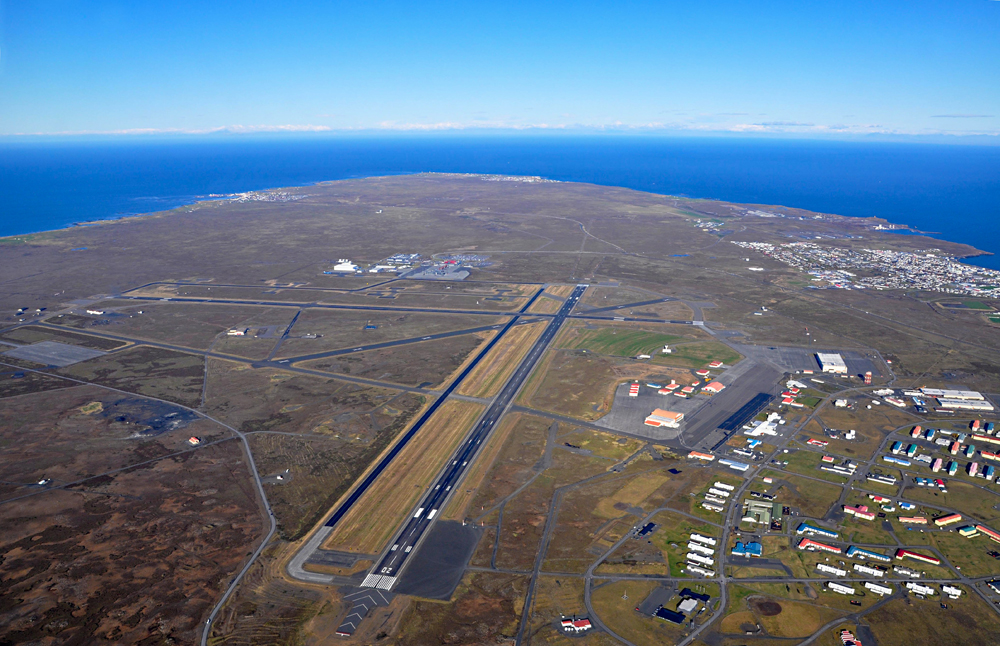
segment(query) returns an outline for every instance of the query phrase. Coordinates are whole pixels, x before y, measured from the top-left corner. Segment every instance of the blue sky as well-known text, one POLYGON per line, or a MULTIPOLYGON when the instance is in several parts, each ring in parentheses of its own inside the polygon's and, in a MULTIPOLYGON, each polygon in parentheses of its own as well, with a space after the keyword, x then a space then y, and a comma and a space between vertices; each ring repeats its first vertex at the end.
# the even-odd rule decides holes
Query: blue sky
POLYGON ((816 136, 980 134, 1000 137, 1000 4, 997 0, 788 2, 720 2, 426 3, 364 2, 339 3, 86 1, 0 2, 0 134, 315 131, 567 130, 690 133, 768 133, 816 136))

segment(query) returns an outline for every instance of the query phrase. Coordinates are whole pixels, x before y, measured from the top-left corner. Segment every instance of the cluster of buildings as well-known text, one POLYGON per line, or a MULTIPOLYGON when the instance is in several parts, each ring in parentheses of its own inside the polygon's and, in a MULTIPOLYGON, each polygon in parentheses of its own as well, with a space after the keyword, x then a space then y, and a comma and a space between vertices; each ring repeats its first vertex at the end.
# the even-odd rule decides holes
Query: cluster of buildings
POLYGON ((325 274, 339 274, 343 275, 352 274, 377 273, 400 273, 421 264, 422 256, 416 253, 397 253, 383 260, 363 268, 349 259, 339 259, 331 269, 323 272, 325 274))
POLYGON ((670 610, 661 605, 654 611, 653 616, 671 623, 680 624, 692 613, 698 608, 699 604, 703 604, 707 605, 711 597, 706 594, 697 593, 688 588, 683 588, 679 595, 681 599, 677 606, 677 611, 670 610))
POLYGON ((918 289, 965 295, 991 297, 1000 283, 1000 272, 962 263, 948 255, 931 252, 918 253, 871 249, 853 249, 820 245, 810 242, 794 242, 777 245, 769 243, 733 241, 739 247, 752 250, 813 275, 813 280, 830 288, 853 289, 918 289), (861 277, 847 270, 860 270, 869 275, 861 277))
POLYGON ((743 514, 739 522, 749 522, 764 525, 769 527, 774 519, 782 519, 782 504, 768 500, 755 500, 747 498, 743 502, 743 514))
POLYGON ((685 571, 697 574, 706 577, 711 577, 715 574, 713 569, 715 561, 714 557, 717 543, 717 539, 692 532, 689 536, 689 541, 687 545, 689 551, 685 556, 686 560, 685 571))
POLYGON ((726 505, 735 488, 734 486, 721 482, 715 482, 705 494, 705 498, 702 506, 707 509, 720 513, 724 511, 726 505))
MULTIPOLYGON (((280 190, 271 190, 267 191, 254 191, 236 194, 232 196, 227 196, 231 201, 240 203, 255 202, 290 202, 300 200, 312 196, 308 194, 295 194, 280 190)), ((210 195, 210 197, 224 197, 217 195, 210 195)))

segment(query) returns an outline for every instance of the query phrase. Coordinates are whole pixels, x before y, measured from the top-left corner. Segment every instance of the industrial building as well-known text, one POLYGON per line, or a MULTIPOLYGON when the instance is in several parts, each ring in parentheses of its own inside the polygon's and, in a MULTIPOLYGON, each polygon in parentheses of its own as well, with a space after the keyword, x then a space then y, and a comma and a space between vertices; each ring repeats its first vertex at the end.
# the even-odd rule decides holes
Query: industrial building
POLYGON ((875 514, 869 511, 868 507, 864 505, 855 506, 847 505, 842 506, 844 512, 846 513, 865 520, 874 520, 875 514))
POLYGON ((816 358, 821 368, 822 372, 836 374, 847 374, 847 366, 840 354, 834 353, 817 353, 816 358))
POLYGON ((356 273, 359 269, 358 265, 351 263, 349 259, 339 259, 337 263, 332 270, 333 272, 342 273, 356 273))
POLYGON ((826 587, 830 590, 836 592, 840 594, 849 595, 855 595, 856 591, 852 586, 843 584, 836 582, 830 581, 826 583, 826 587))
POLYGON ((946 584, 943 584, 941 588, 942 592, 952 599, 958 599, 961 595, 963 591, 960 588, 946 584))
POLYGON ((657 408, 649 415, 645 419, 645 424, 649 426, 675 428, 679 427, 680 423, 684 418, 683 413, 679 413, 657 408))
POLYGON ((821 572, 838 576, 847 576, 847 571, 833 566, 827 565, 823 563, 819 563, 816 565, 816 569, 821 572))
POLYGON ((730 554, 737 556, 750 557, 762 557, 762 544, 758 542, 749 542, 745 544, 737 541, 730 554))
POLYGON ((808 538, 804 538, 797 544, 797 548, 801 550, 807 550, 812 551, 819 550, 838 554, 842 552, 841 548, 818 542, 808 538))
POLYGON ((748 470, 750 465, 745 463, 727 459, 720 459, 718 463, 738 471, 744 472, 748 470))
POLYGON ((885 576, 885 570, 883 570, 861 564, 854 564, 853 569, 858 572, 864 574, 877 577, 881 577, 885 576))
POLYGON ((941 561, 935 557, 925 555, 905 549, 897 549, 895 556, 896 559, 900 560, 904 558, 911 558, 935 565, 940 565, 941 561))
POLYGON ((985 535, 995 542, 1000 543, 1000 533, 997 532, 981 524, 974 525, 978 531, 985 535))
POLYGON ((934 524, 939 527, 941 527, 958 522, 962 520, 962 514, 952 513, 934 519, 934 524))
POLYGON ((869 550, 859 548, 855 546, 850 546, 845 554, 848 558, 866 559, 887 562, 892 561, 889 557, 883 554, 869 550))
POLYGON ((715 460, 715 456, 711 454, 696 451, 692 451, 686 456, 690 459, 698 459, 706 461, 711 461, 715 460))
POLYGON ((897 518, 900 523, 909 524, 917 524, 926 525, 928 521, 926 517, 905 517, 901 516, 897 518))
POLYGON ((901 566, 895 565, 897 566, 893 566, 893 571, 900 576, 904 576, 912 578, 920 578, 924 575, 921 572, 912 570, 901 566))
POLYGON ((993 405, 984 400, 980 401, 976 400, 956 399, 936 398, 940 408, 949 409, 985 411, 994 411, 993 405))
POLYGON ((928 586, 913 582, 906 582, 905 587, 915 594, 923 596, 931 596, 935 594, 935 590, 929 586, 928 586))
POLYGON ((772 517, 776 517, 780 518, 782 514, 782 506, 778 503, 767 502, 744 499, 743 504, 744 511, 741 521, 757 523, 768 526, 771 522, 772 517))
POLYGON ((868 481, 895 486, 897 481, 895 477, 890 475, 876 474, 869 473, 866 477, 868 481))
POLYGON ((796 533, 800 535, 805 534, 810 536, 818 534, 825 537, 834 539, 838 539, 838 533, 834 531, 819 527, 803 522, 796 528, 796 533))
POLYGON ((718 381, 713 381, 702 388, 701 392, 708 394, 716 394, 722 391, 726 387, 718 381))
POLYGON ((893 588, 871 582, 864 582, 864 587, 872 592, 881 596, 892 594, 893 588))
POLYGON ((919 389, 923 395, 936 398, 940 398, 960 400, 981 401, 985 399, 981 393, 975 391, 943 389, 925 388, 919 389))

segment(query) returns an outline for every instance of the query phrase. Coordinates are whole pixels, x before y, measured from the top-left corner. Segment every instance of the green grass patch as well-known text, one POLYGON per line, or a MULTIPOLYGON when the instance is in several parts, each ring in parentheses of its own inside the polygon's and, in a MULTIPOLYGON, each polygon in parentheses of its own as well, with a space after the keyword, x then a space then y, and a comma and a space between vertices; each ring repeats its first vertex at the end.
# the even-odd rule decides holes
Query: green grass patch
POLYGON ((742 358, 740 354, 720 342, 712 341, 687 343, 674 347, 672 354, 662 354, 654 355, 654 362, 660 364, 694 368, 704 367, 709 363, 717 360, 729 365, 736 363, 742 358))
POLYGON ((633 330, 622 328, 601 328, 596 330, 580 329, 575 336, 566 340, 560 347, 572 349, 584 349, 602 354, 626 357, 658 353, 664 345, 671 344, 684 340, 685 337, 642 330, 633 330))

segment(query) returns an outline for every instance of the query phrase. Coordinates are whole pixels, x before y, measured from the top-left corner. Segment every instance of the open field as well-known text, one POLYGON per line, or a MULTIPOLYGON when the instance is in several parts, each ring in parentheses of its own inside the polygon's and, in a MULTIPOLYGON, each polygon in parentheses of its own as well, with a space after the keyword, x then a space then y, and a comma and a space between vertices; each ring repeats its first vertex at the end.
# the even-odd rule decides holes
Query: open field
POLYGON ((7 579, 0 593, 0 641, 11 644, 50 641, 54 643, 93 643, 96 639, 114 643, 139 643, 152 637, 192 644, 225 584, 263 532, 263 523, 242 449, 235 440, 90 481, 71 490, 55 490, 0 506, 0 542, 6 571, 17 575, 7 579))
POLYGON ((19 370, 15 367, 0 366, 0 398, 11 397, 31 393, 70 387, 78 385, 67 380, 41 373, 30 372, 19 370))
POLYGON ((581 643, 604 646, 618 643, 607 634, 590 631, 583 636, 567 633, 557 626, 563 616, 586 616, 583 581, 579 578, 552 576, 543 576, 538 580, 533 598, 533 603, 530 626, 527 634, 533 644, 543 644, 555 646, 570 646, 581 643))
POLYGON ((579 349, 601 354, 625 357, 632 357, 642 354, 658 354, 664 345, 671 344, 690 339, 687 335, 672 334, 620 326, 596 327, 568 326, 558 342, 557 347, 569 349, 579 349))
POLYGON ((384 388, 363 386, 330 378, 296 374, 273 369, 254 369, 244 364, 209 358, 207 368, 208 380, 204 408, 206 413, 245 432, 259 431, 313 433, 360 445, 376 442, 379 432, 397 422, 402 415, 409 415, 426 403, 423 396, 384 388))
POLYGON ((685 343, 676 345, 671 354, 659 354, 654 356, 654 362, 658 364, 683 367, 692 369, 706 367, 710 362, 718 360, 727 365, 732 365, 742 359, 741 355, 727 346, 717 341, 704 341, 706 342, 685 343))
POLYGON ((546 571, 569 572, 583 572, 594 560, 594 553, 599 554, 637 522, 644 509, 652 509, 662 504, 668 494, 680 486, 681 482, 670 482, 673 478, 651 460, 640 458, 635 461, 632 475, 624 477, 608 476, 568 491, 563 496, 543 567, 546 571))
MULTIPOLYGON (((842 218, 787 209, 788 218, 747 218, 743 206, 571 183, 489 182, 474 176, 421 175, 354 180, 287 189, 300 200, 285 203, 213 201, 144 217, 0 240, 0 269, 17 287, 0 292, 0 323, 16 324, 15 307, 45 308, 69 337, 34 324, 6 334, 16 343, 52 340, 107 349, 114 347, 87 332, 119 333, 259 360, 269 354, 297 307, 260 306, 254 301, 468 309, 484 315, 307 308, 282 346, 279 359, 500 323, 546 281, 563 298, 575 282, 589 282, 585 305, 627 305, 665 294, 702 305, 704 317, 740 342, 857 349, 891 359, 897 386, 942 386, 1000 392, 1000 340, 980 311, 940 307, 940 293, 810 290, 809 276, 728 241, 822 240, 815 244, 967 254, 973 249, 941 240, 879 232, 870 218, 842 218), (480 254, 489 262, 461 283, 322 275, 336 256, 375 263, 397 251, 480 254), (157 298, 188 297, 240 299, 238 304, 96 300, 108 316, 59 315, 68 304, 165 279, 204 282, 146 289, 157 298), (227 337, 227 327, 275 325, 263 338, 227 337), (695 228, 691 218, 716 219, 729 234, 695 228), (766 272, 745 271, 748 253, 766 272), (45 271, 25 271, 25 256, 45 271)), ((245 460, 236 442, 204 446, 229 435, 211 421, 189 419, 166 404, 25 372, 5 368, 0 375, 3 508, 21 510, 0 524, 0 537, 27 528, 4 552, 8 601, 0 604, 0 642, 188 643, 261 530, 245 460), (156 462, 64 490, 44 491, 29 483, 51 477, 55 486, 148 458, 156 462), (158 460, 196 434, 204 445, 190 454, 158 460), (210 465, 195 458, 224 449, 232 453, 210 465)), ((290 479, 265 483, 281 531, 213 624, 213 645, 328 644, 343 612, 336 589, 290 585, 281 569, 292 540, 331 507, 428 402, 418 395, 262 367, 136 347, 69 367, 65 373, 199 407, 217 420, 246 432, 265 479, 288 468, 290 479)), ((543 566, 582 572, 645 514, 663 504, 697 517, 662 512, 663 525, 642 541, 631 541, 602 567, 676 573, 678 533, 724 520, 698 504, 711 481, 743 482, 713 466, 693 468, 643 455, 617 473, 608 467, 641 448, 642 443, 522 414, 504 420, 447 513, 487 524, 473 563, 488 567, 498 540, 497 565, 528 571, 535 561, 546 522, 554 529, 543 566)), ((591 421, 607 413, 615 385, 633 379, 659 381, 700 367, 726 349, 693 326, 569 320, 555 345, 580 343, 547 352, 518 402, 591 421), (675 353, 647 361, 633 360, 657 335, 676 336, 675 353)), ((435 644, 503 643, 515 635, 528 576, 471 572, 449 604, 399 598, 364 621, 352 643, 435 644)), ((695 646, 774 646, 820 622, 813 605, 850 613, 849 599, 818 590, 817 583, 726 588, 740 603, 731 634, 707 632, 695 646), (753 594, 783 604, 781 613, 759 617, 770 636, 747 637, 739 625, 758 611, 745 603, 753 594)), ((968 597, 948 608, 893 601, 869 618, 883 646, 963 631, 963 643, 986 643, 999 629, 988 607, 968 597)), ((471 348, 431 341, 329 362, 326 369, 408 384, 441 383, 473 352, 471 337, 456 337, 471 348)), ((912 422, 905 412, 862 404, 851 413, 823 403, 821 420, 805 430, 818 438, 825 427, 858 431, 859 442, 830 441, 830 453, 866 458, 889 430, 912 422)), ((672 628, 632 611, 646 580, 596 587, 597 614, 634 643, 673 643, 672 628)), ((559 612, 578 612, 583 580, 543 573, 529 633, 535 643, 609 643, 599 632, 571 640, 550 625, 559 612)), ((776 501, 823 515, 845 479, 817 470, 820 454, 799 449, 784 455, 790 470, 831 484, 770 471, 789 483, 776 501)), ((997 527, 996 496, 961 476, 949 480, 949 495, 920 488, 906 493, 929 506, 954 507, 997 527)), ((987 539, 902 530, 898 539, 937 548, 965 574, 990 573, 987 539)), ((802 575, 820 556, 798 553, 787 535, 764 537, 765 552, 802 575)), ((674 300, 601 313, 688 320, 695 311, 674 300)), ((888 539, 880 524, 848 520, 841 535, 867 541, 888 539)), ((426 457, 451 445, 458 422, 440 430, 426 457)), ((554 312, 559 301, 542 297, 535 312, 554 312)), ((905 563, 944 578, 947 570, 905 563)))
POLYGON ((425 385, 431 388, 441 387, 473 356, 475 352, 497 332, 490 331, 426 341, 394 347, 341 355, 308 361, 297 364, 301 367, 411 386, 425 385))
POLYGON ((593 354, 584 354, 577 351, 550 350, 545 354, 519 395, 518 402, 536 408, 553 412, 588 421, 599 419, 610 409, 613 402, 614 389, 620 379, 614 360, 593 354))
POLYGON ((471 315, 344 310, 324 310, 310 309, 304 311, 296 322, 291 334, 283 343, 275 358, 282 359, 411 338, 415 339, 440 333, 505 323, 507 317, 471 315), (307 334, 316 334, 318 338, 301 338, 307 334))
POLYGON ((646 597, 653 588, 657 587, 658 583, 650 581, 613 581, 605 582, 595 579, 595 585, 592 591, 592 603, 595 611, 611 630, 633 643, 645 646, 676 643, 684 631, 681 627, 654 617, 641 614, 635 610, 637 603, 646 597))
POLYGON ((527 313, 542 314, 553 314, 557 312, 562 305, 562 301, 548 297, 545 293, 528 308, 527 313))
POLYGON ((904 490, 904 497, 914 501, 926 503, 932 506, 941 506, 955 509, 973 519, 990 524, 1000 524, 1000 510, 994 508, 1000 503, 1000 495, 953 479, 948 479, 947 486, 947 493, 942 493, 938 487, 923 487, 908 485, 904 490))
POLYGON ((719 528, 672 512, 663 511, 654 515, 651 521, 658 526, 653 533, 643 537, 635 537, 627 541, 601 564, 597 570, 598 574, 624 573, 631 574, 655 574, 660 576, 683 577, 691 576, 683 572, 685 561, 684 555, 689 551, 686 547, 692 532, 711 537, 719 538, 719 528))
MULTIPOLYGON (((836 429, 842 432, 853 429, 857 431, 857 439, 853 441, 823 437, 829 442, 827 452, 859 459, 871 459, 883 438, 900 426, 916 422, 911 416, 894 407, 886 405, 874 406, 870 410, 859 404, 855 410, 827 405, 818 416, 822 428, 836 429)), ((861 398, 861 402, 870 401, 861 398)), ((823 429, 816 429, 821 433, 823 429)))
POLYGON ((483 406, 469 402, 449 400, 444 403, 337 525, 325 544, 325 548, 362 553, 378 553, 416 503, 483 410, 483 406))
MULTIPOLYGON (((803 516, 817 518, 822 518, 839 497, 843 487, 773 471, 764 471, 761 476, 769 476, 774 479, 774 483, 771 487, 771 493, 776 496, 776 502, 789 506, 796 510, 803 516)), ((760 487, 767 487, 762 482, 760 487)))
POLYGON ((205 351, 219 335, 236 326, 250 327, 254 325, 287 325, 294 312, 284 308, 268 308, 249 305, 232 305, 201 303, 148 302, 107 312, 102 316, 74 316, 68 315, 63 318, 51 318, 50 322, 85 330, 91 329, 95 331, 173 344, 205 351))
MULTIPOLYGON (((551 465, 547 468, 523 490, 505 504, 496 563, 498 567, 524 569, 532 568, 540 544, 546 518, 551 512, 551 503, 556 488, 582 480, 588 477, 606 472, 609 466, 606 460, 555 450, 552 455, 551 465)), ((573 544, 577 545, 581 541, 590 542, 584 530, 574 535, 578 537, 573 544)), ((570 512, 564 517, 561 509, 559 518, 567 518, 571 523, 577 520, 570 512)), ((571 549, 571 545, 558 545, 558 540, 553 540, 553 545, 565 550, 571 549)))
POLYGON ((704 495, 712 486, 714 482, 718 481, 737 487, 743 484, 743 479, 728 472, 709 468, 692 470, 690 478, 684 488, 668 503, 669 507, 688 513, 713 523, 720 523, 724 519, 724 515, 705 509, 701 505, 704 499, 704 495))
POLYGON ((540 461, 546 450, 547 433, 552 422, 541 418, 516 413, 505 416, 485 447, 448 506, 457 515, 463 508, 467 517, 476 518, 508 496, 542 469, 540 461))
POLYGON ((562 435, 558 438, 564 445, 569 444, 597 456, 615 460, 621 460, 635 453, 643 444, 642 440, 617 436, 612 433, 580 428, 562 435))
POLYGON ((776 457, 780 461, 785 461, 789 463, 783 466, 784 470, 792 473, 816 478, 837 484, 842 484, 846 481, 846 477, 820 469, 822 454, 816 451, 806 449, 793 441, 789 445, 789 452, 776 457), (797 445, 804 448, 796 449, 797 445))
POLYGON ((196 406, 200 403, 204 376, 204 359, 198 356, 146 346, 136 346, 114 354, 107 355, 59 369, 58 373, 82 380, 94 382, 122 390, 169 400, 188 406, 196 406))
POLYGON ((499 643, 503 639, 509 640, 517 632, 528 584, 528 577, 496 573, 467 573, 453 596, 453 601, 445 603, 415 600, 402 619, 400 632, 395 642, 403 646, 422 646, 426 644, 444 644, 499 643))
POLYGON ((29 394, 6 399, 0 409, 0 446, 6 458, 0 462, 0 500, 32 494, 44 496, 36 483, 44 478, 51 479, 51 486, 60 486, 96 476, 101 473, 192 448, 186 441, 192 434, 201 437, 204 443, 231 438, 231 433, 222 427, 169 404, 109 391, 93 386, 77 386, 67 389, 29 394))
POLYGON ((496 396, 518 366, 525 355, 548 325, 547 321, 541 321, 530 324, 514 326, 497 343, 463 381, 456 391, 460 394, 488 398, 496 396))
POLYGON ((948 609, 940 609, 938 597, 926 600, 909 597, 891 601, 866 617, 880 646, 904 646, 916 643, 928 646, 991 646, 996 643, 996 636, 1000 631, 1000 619, 978 596, 967 591, 957 600, 947 600, 948 609))
POLYGON ((30 344, 45 341, 52 341, 89 348, 106 351, 120 348, 126 346, 127 342, 119 341, 60 329, 37 326, 24 326, 0 333, 0 340, 10 341, 19 344, 30 344))
MULTIPOLYGON (((449 500, 441 515, 444 519, 461 520, 470 517, 472 499, 480 490, 488 474, 497 479, 499 475, 494 472, 494 465, 502 451, 508 447, 508 440, 516 428, 525 421, 534 422, 535 430, 539 437, 544 437, 543 433, 547 423, 543 420, 531 418, 523 421, 523 415, 519 413, 505 415, 482 448, 474 463, 461 483, 449 500)), ((513 455, 508 454, 503 466, 508 468, 512 466, 513 455)), ((537 448, 544 448, 544 439, 540 447, 535 443, 537 448)), ((522 470, 529 465, 521 464, 522 470)), ((495 482, 494 486, 500 483, 495 482)))

